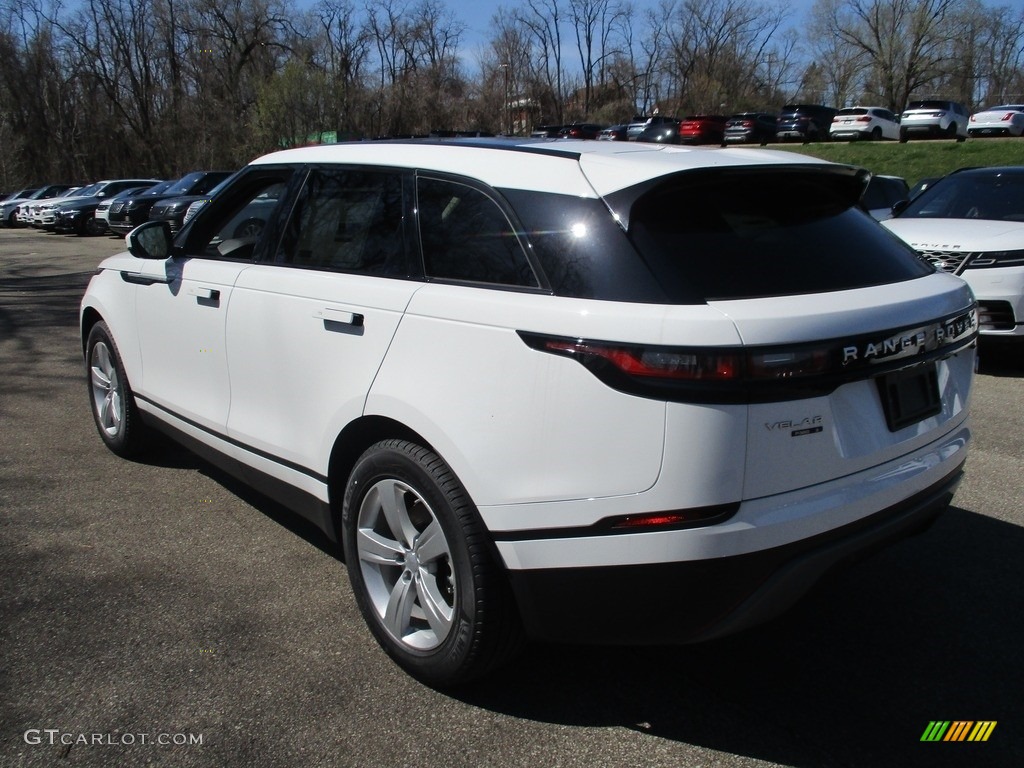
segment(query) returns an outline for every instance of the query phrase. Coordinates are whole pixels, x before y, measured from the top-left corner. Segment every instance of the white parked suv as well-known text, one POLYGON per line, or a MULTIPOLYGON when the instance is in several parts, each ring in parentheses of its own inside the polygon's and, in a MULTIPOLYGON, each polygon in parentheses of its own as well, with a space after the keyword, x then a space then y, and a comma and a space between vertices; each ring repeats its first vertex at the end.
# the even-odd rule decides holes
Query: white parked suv
POLYGON ((830 128, 830 139, 835 140, 898 140, 900 135, 900 118, 884 107, 857 106, 840 109, 832 120, 830 128))
POLYGON ((1024 166, 966 169, 957 171, 936 182, 915 198, 895 217, 884 222, 885 226, 909 244, 942 271, 961 276, 970 285, 978 301, 979 331, 987 337, 1009 337, 1024 340, 1024 166))
POLYGON ((910 102, 900 117, 899 141, 904 142, 912 138, 942 138, 955 139, 960 143, 968 138, 968 124, 970 114, 966 108, 958 102, 945 100, 923 100, 910 102))
POLYGON ((514 652, 522 638, 610 643, 684 642, 718 637, 766 620, 790 606, 829 568, 928 525, 951 500, 965 461, 976 338, 975 301, 963 280, 933 270, 859 208, 866 172, 782 152, 701 150, 637 143, 480 139, 356 143, 288 150, 262 157, 245 168, 172 239, 167 222, 145 223, 128 235, 129 251, 104 260, 81 302, 81 329, 93 415, 106 446, 125 457, 144 449, 150 429, 164 431, 313 521, 342 543, 355 598, 381 647, 411 674, 433 685, 452 685, 485 673, 514 652))

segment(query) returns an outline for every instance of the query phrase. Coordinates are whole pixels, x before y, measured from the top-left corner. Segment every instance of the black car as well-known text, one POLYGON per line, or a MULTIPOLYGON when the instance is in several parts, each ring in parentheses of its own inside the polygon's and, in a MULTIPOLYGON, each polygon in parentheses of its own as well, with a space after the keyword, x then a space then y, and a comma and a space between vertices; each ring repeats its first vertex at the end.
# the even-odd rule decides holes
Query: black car
POLYGON ((158 201, 150 208, 148 220, 161 220, 169 223, 172 233, 176 233, 184 224, 184 217, 190 206, 198 201, 207 201, 233 177, 234 173, 230 173, 204 194, 193 194, 167 198, 158 201))
POLYGON ((134 188, 147 188, 161 180, 155 179, 121 179, 99 182, 88 196, 76 196, 54 208, 53 230, 59 233, 74 233, 80 235, 101 234, 94 224, 94 215, 99 204, 105 200, 127 189, 134 188))
POLYGON ((770 142, 776 142, 777 118, 775 114, 763 112, 745 112, 732 115, 727 122, 722 145, 737 144, 759 144, 763 146, 770 142))
POLYGON ((643 142, 669 144, 679 144, 679 131, 680 121, 675 118, 662 118, 657 121, 650 121, 637 138, 637 142, 643 142))
POLYGON ((886 175, 873 175, 863 193, 860 202, 862 207, 875 218, 879 220, 884 220, 891 217, 895 206, 909 199, 909 187, 906 181, 901 177, 886 175))
POLYGON ((820 105, 806 104, 791 104, 783 106, 777 119, 776 134, 777 139, 781 141, 796 140, 804 143, 829 139, 832 120, 837 113, 837 109, 820 105))
POLYGON ((557 138, 564 126, 560 124, 551 124, 547 125, 541 125, 535 126, 530 134, 531 138, 557 138))
POLYGON ((202 197, 209 193, 216 185, 230 176, 232 172, 222 171, 196 171, 188 174, 176 181, 168 183, 164 188, 156 187, 118 202, 111 206, 108 216, 108 223, 111 230, 118 234, 126 234, 140 224, 149 219, 151 210, 155 204, 173 198, 188 196, 202 197))

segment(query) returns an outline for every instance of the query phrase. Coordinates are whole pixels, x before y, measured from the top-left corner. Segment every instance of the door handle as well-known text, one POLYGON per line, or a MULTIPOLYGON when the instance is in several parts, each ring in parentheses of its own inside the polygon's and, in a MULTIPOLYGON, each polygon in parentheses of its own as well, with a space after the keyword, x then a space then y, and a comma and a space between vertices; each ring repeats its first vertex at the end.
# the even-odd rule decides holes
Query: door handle
POLYGON ((193 287, 189 289, 189 294, 200 299, 215 301, 219 300, 220 295, 220 291, 215 289, 200 286, 198 287, 193 287))
POLYGON ((361 314, 343 310, 329 308, 325 308, 313 315, 326 322, 330 322, 357 327, 363 326, 364 316, 361 314))

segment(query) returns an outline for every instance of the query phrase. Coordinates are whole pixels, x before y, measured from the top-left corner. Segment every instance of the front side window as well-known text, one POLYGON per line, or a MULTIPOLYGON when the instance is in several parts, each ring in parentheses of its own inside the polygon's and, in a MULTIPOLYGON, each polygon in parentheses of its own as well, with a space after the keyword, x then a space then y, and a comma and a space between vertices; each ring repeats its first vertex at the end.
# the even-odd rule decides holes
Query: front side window
POLYGON ((419 177, 417 181, 417 208, 425 271, 428 278, 523 287, 539 287, 539 283, 521 245, 515 230, 502 210, 493 199, 476 188, 455 181, 419 177))
POLYGON ((312 170, 295 204, 278 253, 278 261, 298 267, 398 277, 410 275, 404 231, 403 177, 399 172, 346 169, 312 170))
POLYGON ((205 205, 201 216, 193 220, 185 247, 189 255, 236 260, 251 259, 261 235, 275 215, 279 202, 284 196, 293 173, 291 170, 262 170, 241 178, 214 201, 205 205))

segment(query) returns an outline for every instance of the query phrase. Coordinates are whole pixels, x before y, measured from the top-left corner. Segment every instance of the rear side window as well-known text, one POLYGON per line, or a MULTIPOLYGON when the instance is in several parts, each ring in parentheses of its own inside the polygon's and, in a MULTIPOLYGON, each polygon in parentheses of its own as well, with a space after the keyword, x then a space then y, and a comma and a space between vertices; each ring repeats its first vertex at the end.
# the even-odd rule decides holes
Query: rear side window
POLYGON ((667 295, 631 244, 603 201, 596 199, 510 189, 501 189, 503 196, 511 203, 524 227, 533 254, 539 262, 548 286, 554 294, 566 297, 644 303, 666 303, 667 295))
POLYGON ((681 303, 815 293, 853 289, 917 278, 933 272, 910 248, 900 244, 856 206, 863 184, 854 176, 801 170, 770 169, 681 175, 637 198, 630 212, 630 236, 663 286, 681 303))
POLYGON ((515 230, 502 210, 494 200, 479 189, 455 181, 420 177, 417 181, 417 205, 425 273, 428 278, 523 287, 539 287, 539 283, 521 245, 515 230))

